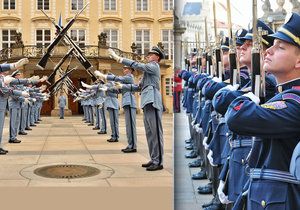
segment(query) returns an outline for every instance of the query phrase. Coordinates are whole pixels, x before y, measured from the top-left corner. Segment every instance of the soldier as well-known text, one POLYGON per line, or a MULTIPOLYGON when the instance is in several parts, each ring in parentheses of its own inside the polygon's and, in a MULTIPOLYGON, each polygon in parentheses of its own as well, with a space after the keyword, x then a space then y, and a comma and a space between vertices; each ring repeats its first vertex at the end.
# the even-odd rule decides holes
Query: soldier
MULTIPOLYGON (((136 102, 134 94, 130 91, 122 90, 122 106, 124 110, 125 114, 126 132, 127 137, 128 145, 126 148, 121 150, 122 152, 127 153, 136 152, 137 145, 136 126, 136 102)), ((133 84, 134 82, 134 78, 132 73, 135 70, 128 66, 124 66, 123 69, 124 76, 106 75, 98 71, 95 72, 97 76, 104 80, 120 82, 123 84, 133 84)))
POLYGON ((141 91, 141 108, 143 109, 144 117, 144 123, 148 145, 151 160, 147 163, 142 165, 142 167, 146 167, 146 171, 152 171, 159 170, 163 169, 163 141, 162 116, 163 107, 162 104, 162 99, 160 91, 160 72, 159 61, 164 58, 164 54, 158 47, 154 46, 148 53, 147 58, 146 56, 147 62, 146 64, 139 63, 135 61, 123 58, 119 56, 111 49, 109 49, 109 55, 118 62, 131 67, 136 70, 143 72, 143 79, 139 85, 123 85, 121 84, 117 87, 125 90, 136 91, 141 91))
POLYGON ((2 148, 2 138, 4 123, 6 109, 8 96, 11 95, 28 96, 28 93, 21 91, 14 90, 6 85, 10 84, 4 76, 3 72, 5 72, 11 70, 16 70, 16 69, 21 67, 29 62, 28 58, 24 58, 17 61, 19 62, 8 64, 0 64, 0 89, 2 94, 0 96, 0 155, 5 155, 8 151, 2 148))
POLYGON ((293 13, 287 21, 276 33, 270 36, 275 38, 273 46, 267 49, 265 55, 263 68, 274 74, 279 84, 277 86, 278 94, 263 104, 259 105, 260 99, 250 92, 235 99, 230 105, 226 113, 225 117, 230 130, 240 135, 256 136, 249 159, 250 184, 248 190, 247 210, 268 208, 271 209, 300 209, 300 188, 299 157, 300 153, 296 146, 299 142, 300 132, 299 133, 300 111, 300 43, 299 39, 300 35, 299 27, 300 23, 300 15, 293 13))
POLYGON ((64 111, 66 104, 66 97, 63 93, 63 91, 61 91, 60 94, 58 101, 59 105, 59 109, 60 119, 64 119, 64 111))

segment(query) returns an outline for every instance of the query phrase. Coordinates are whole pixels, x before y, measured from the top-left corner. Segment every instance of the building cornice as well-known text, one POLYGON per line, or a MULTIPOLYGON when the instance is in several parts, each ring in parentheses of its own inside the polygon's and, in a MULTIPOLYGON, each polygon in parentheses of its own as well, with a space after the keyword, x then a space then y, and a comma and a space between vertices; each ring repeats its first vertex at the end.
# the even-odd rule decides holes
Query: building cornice
POLYGON ((10 20, 19 22, 19 21, 22 19, 16 16, 13 16, 7 15, 5 16, 0 16, 0 21, 6 21, 10 20))
MULTIPOLYGON (((32 18, 31 19, 32 22, 41 21, 48 21, 49 20, 46 16, 42 15, 44 16, 36 16, 32 18)), ((51 20, 55 21, 55 18, 50 17, 51 19, 51 20)))
POLYGON ((162 17, 158 19, 158 22, 172 22, 173 21, 173 17, 171 16, 167 17, 162 17))
POLYGON ((154 18, 146 17, 137 17, 130 20, 133 22, 146 21, 150 22, 154 22, 154 18))
POLYGON ((99 22, 111 21, 122 22, 122 18, 116 17, 101 17, 103 18, 99 18, 99 22))
MULTIPOLYGON (((78 16, 76 20, 81 21, 87 22, 90 20, 88 19, 90 18, 86 17, 79 16, 79 18, 78 16)), ((68 17, 67 19, 66 17, 66 21, 68 22, 74 17, 68 17)))

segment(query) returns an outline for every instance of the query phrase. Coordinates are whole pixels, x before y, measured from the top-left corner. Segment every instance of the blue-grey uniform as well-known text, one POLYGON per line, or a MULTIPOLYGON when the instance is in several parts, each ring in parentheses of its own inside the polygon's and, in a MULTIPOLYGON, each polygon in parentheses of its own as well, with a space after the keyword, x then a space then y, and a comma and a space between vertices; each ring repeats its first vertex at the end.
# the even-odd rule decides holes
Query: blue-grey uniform
MULTIPOLYGON (((141 91, 141 108, 143 109, 144 117, 144 123, 149 151, 151 159, 149 163, 143 166, 148 166, 147 170, 155 170, 162 169, 163 161, 163 155, 164 151, 163 146, 163 138, 162 117, 163 107, 162 103, 162 99, 160 91, 160 67, 158 63, 154 61, 149 62, 145 64, 141 63, 131 60, 127 59, 123 59, 122 62, 125 65, 132 67, 133 69, 138 70, 143 72, 143 78, 139 85, 123 85, 124 90, 137 91, 141 91)), ((148 52, 151 53, 158 54, 160 58, 165 57, 158 47, 154 47, 148 52)))
MULTIPOLYGON (((112 132, 111 137, 108 141, 112 141, 113 142, 118 141, 119 135, 119 109, 118 94, 114 91, 109 89, 106 91, 105 104, 105 105, 109 114, 110 119, 110 123, 111 131, 112 132)), ((113 83, 111 82, 107 84, 108 88, 109 86, 112 87, 113 85, 113 83)))
POLYGON ((66 105, 67 101, 66 100, 66 96, 64 95, 60 95, 59 100, 58 98, 59 108, 60 119, 63 119, 64 117, 64 109, 66 105))
MULTIPOLYGON (((122 106, 124 110, 125 116, 126 132, 128 144, 127 148, 132 149, 136 149, 137 147, 136 125, 136 100, 133 92, 124 90, 122 90, 122 106)), ((123 84, 132 84, 134 83, 134 79, 132 74, 130 73, 124 76, 107 75, 107 80, 112 81, 120 82, 123 84)))
MULTIPOLYGON (((278 85, 278 93, 264 104, 258 105, 245 96, 241 96, 234 100, 231 104, 225 115, 229 128, 233 131, 241 135, 256 136, 249 159, 249 166, 250 184, 248 190, 248 196, 247 209, 300 209, 300 184, 299 163, 300 152, 298 148, 300 134, 299 130, 300 114, 300 85, 299 72, 288 79, 283 80, 284 82, 278 85)), ((276 33, 271 36, 276 38, 274 46, 268 49, 265 58, 269 61, 276 56, 281 55, 286 57, 288 52, 297 54, 291 61, 292 62, 298 62, 299 58, 299 52, 291 52, 295 46, 300 50, 300 42, 298 38, 300 34, 299 28, 300 18, 298 14, 293 13, 287 21, 276 33)), ((293 63, 289 63, 284 71, 288 74, 292 71, 298 71, 297 67, 293 63)), ((266 62, 266 65, 270 65, 275 73, 276 68, 272 62, 266 62)), ((278 73, 277 78, 282 80, 282 76, 278 73)))

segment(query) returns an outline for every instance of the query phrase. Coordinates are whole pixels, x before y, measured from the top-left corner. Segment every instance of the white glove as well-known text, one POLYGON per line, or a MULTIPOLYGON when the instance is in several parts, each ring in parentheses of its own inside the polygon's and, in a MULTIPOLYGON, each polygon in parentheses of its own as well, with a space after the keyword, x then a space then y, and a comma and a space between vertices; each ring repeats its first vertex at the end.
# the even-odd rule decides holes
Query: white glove
POLYGON ((7 86, 8 85, 16 78, 10 76, 10 75, 6 76, 4 78, 4 82, 7 86))
POLYGON ((205 136, 203 139, 203 142, 202 143, 206 150, 208 150, 209 145, 207 143, 208 137, 205 136))
POLYGON ((10 64, 10 68, 11 70, 15 70, 19 68, 28 63, 29 63, 29 62, 28 58, 23 58, 18 61, 14 63, 10 64))
POLYGON ((213 79, 211 79, 215 82, 220 83, 222 82, 222 79, 218 77, 213 77, 213 79))
POLYGON ((209 150, 209 152, 207 156, 207 157, 209 161, 212 166, 216 166, 213 162, 213 157, 212 159, 213 151, 211 150, 209 150))
POLYGON ((27 98, 25 98, 24 103, 27 104, 29 103, 29 99, 27 98))
POLYGON ((115 82, 115 88, 120 89, 122 89, 123 86, 124 85, 119 82, 115 82))
POLYGON ((239 84, 234 84, 236 85, 231 86, 233 85, 228 85, 225 87, 223 88, 231 91, 235 91, 239 88, 239 84))
MULTIPOLYGON (((46 90, 47 86, 46 85, 42 85, 41 87, 40 85, 40 92, 44 92, 42 91, 46 90)), ((46 94, 48 93, 43 93, 46 94)))
POLYGON ((105 81, 106 81, 107 75, 102 73, 101 72, 96 70, 95 72, 94 70, 95 75, 98 77, 99 77, 100 80, 105 81))
POLYGON ((108 87, 104 85, 102 87, 101 85, 98 89, 105 92, 108 90, 108 87))
POLYGON ((30 82, 31 82, 40 80, 39 76, 33 76, 28 79, 30 82))
POLYGON ((86 88, 89 89, 93 88, 92 87, 92 86, 87 84, 82 81, 81 80, 81 85, 86 88))
POLYGON ((220 180, 220 181, 217 191, 219 197, 219 201, 220 199, 221 203, 226 204, 228 204, 232 202, 228 200, 228 196, 225 195, 223 191, 225 183, 223 182, 225 181, 220 180))
POLYGON ((43 97, 43 101, 48 101, 50 99, 47 97, 43 97))
POLYGON ((115 60, 120 63, 122 63, 123 59, 124 58, 122 58, 115 53, 110 47, 108 50, 108 53, 109 57, 115 60))
POLYGON ((247 97, 251 100, 256 104, 258 105, 260 103, 260 99, 255 95, 251 92, 249 92, 243 95, 243 96, 247 97))
POLYGON ((79 90, 82 92, 86 92, 84 89, 80 88, 79 90))
POLYGON ((201 128, 199 123, 195 125, 195 129, 197 133, 201 133, 202 132, 202 128, 201 128))
POLYGON ((48 76, 43 76, 42 79, 41 77, 39 81, 42 82, 46 81, 48 78, 48 76))
POLYGON ((24 98, 25 96, 25 98, 30 96, 30 94, 28 92, 24 91, 22 91, 21 94, 24 98))
POLYGON ((32 101, 35 102, 36 102, 36 98, 32 98, 32 101))
POLYGON ((102 109, 103 107, 103 103, 102 103, 98 105, 98 109, 102 109))
POLYGON ((194 126, 195 120, 192 120, 191 125, 192 126, 194 126))
POLYGON ((78 101, 82 98, 79 97, 76 97, 73 101, 74 102, 78 101))

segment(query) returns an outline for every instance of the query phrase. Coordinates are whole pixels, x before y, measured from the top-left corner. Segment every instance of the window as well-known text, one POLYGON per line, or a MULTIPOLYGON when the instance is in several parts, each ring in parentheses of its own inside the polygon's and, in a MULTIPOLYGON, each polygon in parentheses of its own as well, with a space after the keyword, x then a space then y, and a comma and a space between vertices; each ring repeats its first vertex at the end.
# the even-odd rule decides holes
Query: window
POLYGON ((173 0, 163 0, 163 10, 168 11, 173 9, 173 0))
POLYGON ((4 3, 3 8, 6 10, 14 10, 15 8, 15 0, 4 0, 3 3, 4 3))
POLYGON ((136 1, 137 5, 136 4, 137 11, 148 11, 148 0, 138 0, 136 1))
POLYGON ((71 9, 74 10, 81 10, 83 7, 83 0, 72 0, 72 2, 71 9))
POLYGON ((173 94, 173 78, 166 78, 165 82, 166 92, 167 97, 168 96, 172 96, 173 94))
POLYGON ((165 59, 173 59, 173 30, 162 30, 162 43, 164 47, 165 59))
POLYGON ((71 39, 75 41, 79 46, 80 48, 84 48, 85 46, 85 30, 79 29, 72 29, 71 32, 71 39))
POLYGON ((38 48, 47 47, 51 42, 51 33, 49 29, 37 29, 36 32, 36 45, 38 48))
POLYGON ((104 10, 116 10, 116 0, 104 0, 104 10))
POLYGON ((118 48, 118 30, 114 29, 105 29, 104 31, 107 35, 107 43, 109 47, 118 48))
POLYGON ((150 30, 137 30, 136 33, 136 39, 137 53, 140 54, 147 54, 149 52, 150 46, 150 30))
POLYGON ((49 10, 49 0, 38 0, 37 3, 37 9, 40 10, 49 10))
POLYGON ((2 30, 2 49, 7 48, 9 48, 13 46, 11 45, 15 43, 15 40, 16 30, 9 29, 6 29, 2 30))

